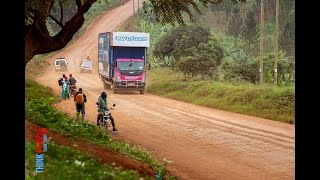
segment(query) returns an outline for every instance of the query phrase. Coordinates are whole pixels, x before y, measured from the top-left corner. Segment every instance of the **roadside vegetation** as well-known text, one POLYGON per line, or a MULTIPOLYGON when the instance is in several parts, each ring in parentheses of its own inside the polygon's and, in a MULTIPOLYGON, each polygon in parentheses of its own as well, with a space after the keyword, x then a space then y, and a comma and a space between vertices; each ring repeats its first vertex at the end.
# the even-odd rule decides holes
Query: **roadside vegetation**
POLYGON ((149 165, 158 172, 166 172, 161 176, 170 179, 174 178, 164 169, 163 165, 152 159, 151 154, 146 150, 141 147, 129 144, 130 143, 114 140, 110 134, 103 128, 87 122, 82 124, 76 121, 63 112, 59 111, 51 105, 59 101, 52 93, 51 89, 43 86, 30 79, 26 79, 25 110, 25 118, 31 122, 51 130, 66 137, 70 137, 76 140, 78 139, 85 140, 91 143, 97 144, 105 148, 115 152, 118 152, 126 156, 131 157, 149 165))
POLYGON ((25 142, 25 180, 44 179, 106 179, 119 180, 128 179, 137 180, 142 179, 137 172, 130 170, 124 170, 119 167, 116 167, 112 165, 105 164, 101 164, 98 159, 93 156, 89 154, 86 154, 71 148, 55 144, 55 143, 48 140, 48 150, 45 154, 44 173, 36 173, 35 170, 35 143, 30 141, 25 142))
POLYGON ((148 32, 150 33, 150 47, 148 51, 148 62, 151 66, 147 80, 147 92, 170 98, 200 105, 269 119, 289 123, 295 123, 295 61, 294 46, 295 40, 294 33, 295 22, 294 17, 295 9, 294 2, 286 0, 280 1, 279 30, 279 47, 277 55, 277 84, 274 84, 274 75, 275 13, 275 1, 265 1, 264 51, 263 62, 263 84, 259 82, 260 51, 259 46, 260 36, 260 0, 251 0, 244 3, 235 4, 230 1, 224 1, 219 4, 211 4, 208 9, 199 4, 202 15, 192 10, 194 22, 192 22, 184 15, 186 26, 182 26, 178 24, 158 24, 156 20, 151 3, 145 3, 144 10, 134 16, 135 26, 127 22, 123 25, 122 30, 148 32))
POLYGON ((295 97, 294 88, 290 86, 276 87, 269 84, 261 85, 257 86, 249 83, 234 83, 198 80, 194 81, 184 81, 184 77, 183 73, 177 73, 173 70, 169 68, 163 68, 159 69, 155 69, 149 72, 148 79, 148 92, 157 95, 177 100, 195 104, 207 107, 225 110, 253 116, 275 120, 288 123, 294 123, 294 107, 295 97))

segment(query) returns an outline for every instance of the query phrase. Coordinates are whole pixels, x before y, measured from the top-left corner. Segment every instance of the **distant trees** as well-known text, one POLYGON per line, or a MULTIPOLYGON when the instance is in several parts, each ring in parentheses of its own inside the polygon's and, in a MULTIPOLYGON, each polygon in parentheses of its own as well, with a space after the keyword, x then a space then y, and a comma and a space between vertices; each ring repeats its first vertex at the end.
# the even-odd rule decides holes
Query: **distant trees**
POLYGON ((219 25, 220 21, 219 11, 223 10, 223 4, 219 3, 214 3, 210 5, 210 9, 214 14, 215 12, 216 17, 217 15, 218 21, 219 22, 217 22, 219 25))
POLYGON ((258 24, 255 18, 254 12, 253 10, 249 10, 251 11, 247 12, 246 17, 244 23, 244 25, 241 33, 244 38, 245 36, 245 39, 248 43, 249 50, 250 52, 250 48, 251 44, 253 44, 258 41, 259 35, 259 31, 258 24))
MULTIPOLYGON (((74 35, 81 27, 85 20, 84 15, 91 7, 96 2, 109 1, 107 0, 30 0, 24 0, 25 8, 25 28, 24 32, 25 46, 25 66, 35 55, 40 54, 49 53, 63 48, 67 45, 74 35), (48 29, 54 29, 55 35, 50 34, 48 29), (54 21, 57 24, 53 24, 54 21)), ((170 23, 174 24, 176 22, 183 24, 185 24, 181 14, 186 13, 192 18, 191 8, 192 8, 199 12, 198 3, 193 0, 168 0, 164 1, 154 0, 150 0, 152 7, 152 12, 156 21, 163 23, 170 23)), ((221 0, 217 1, 199 0, 198 2, 207 7, 210 3, 220 3, 221 0)), ((231 0, 235 2, 244 2, 246 0, 231 0)))
POLYGON ((186 77, 190 75, 192 77, 197 75, 206 76, 211 76, 211 70, 221 63, 223 56, 223 49, 218 45, 218 40, 211 35, 209 29, 204 28, 196 25, 190 26, 181 26, 176 28, 171 31, 161 39, 156 45, 153 53, 157 57, 161 59, 166 60, 173 59, 174 62, 164 63, 179 70, 185 73, 186 77))
POLYGON ((280 48, 284 50, 289 55, 294 57, 295 55, 295 7, 294 0, 280 0, 279 8, 280 33, 280 48))
POLYGON ((225 11, 227 19, 228 22, 229 20, 229 16, 230 18, 231 14, 233 7, 235 4, 234 2, 230 1, 223 1, 223 8, 225 11))
POLYGON ((232 11, 232 16, 230 20, 229 20, 227 32, 225 32, 229 35, 234 37, 234 43, 235 49, 237 46, 237 38, 240 34, 243 21, 241 17, 240 18, 240 14, 239 7, 238 6, 234 6, 234 9, 232 11))

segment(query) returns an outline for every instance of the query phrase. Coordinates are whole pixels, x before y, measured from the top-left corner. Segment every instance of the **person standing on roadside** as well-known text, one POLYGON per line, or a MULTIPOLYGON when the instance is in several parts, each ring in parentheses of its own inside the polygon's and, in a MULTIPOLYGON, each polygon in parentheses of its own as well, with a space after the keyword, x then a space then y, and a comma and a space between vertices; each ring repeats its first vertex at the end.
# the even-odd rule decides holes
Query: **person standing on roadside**
POLYGON ((61 95, 62 99, 65 99, 66 101, 66 98, 70 99, 69 92, 69 85, 68 80, 64 79, 63 78, 62 85, 62 91, 61 95))
POLYGON ((74 100, 76 107, 76 118, 78 122, 80 113, 81 111, 82 117, 82 123, 84 123, 85 111, 85 104, 87 101, 86 95, 82 92, 82 88, 79 88, 79 91, 75 94, 74 99, 74 100))

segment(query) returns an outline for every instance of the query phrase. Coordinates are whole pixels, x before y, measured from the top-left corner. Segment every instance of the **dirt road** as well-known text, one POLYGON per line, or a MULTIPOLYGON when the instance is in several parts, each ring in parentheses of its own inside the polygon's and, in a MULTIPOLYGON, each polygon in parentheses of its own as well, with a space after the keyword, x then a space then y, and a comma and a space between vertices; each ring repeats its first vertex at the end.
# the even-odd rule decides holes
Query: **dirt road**
MULTIPOLYGON (((174 161, 167 168, 182 179, 257 179, 294 179, 295 165, 295 126, 291 125, 254 117, 207 108, 160 97, 149 94, 141 95, 136 92, 128 92, 115 94, 109 91, 109 102, 118 104, 113 112, 119 132, 114 133, 114 137, 118 139, 126 139, 151 151, 154 157, 160 161, 164 158, 174 161)), ((107 12, 98 18, 79 39, 56 55, 48 60, 51 65, 42 76, 36 80, 41 83, 54 89, 57 95, 61 92, 56 80, 62 75, 55 72, 53 62, 55 57, 66 57, 70 63, 68 75, 71 72, 78 81, 77 86, 82 87, 89 100, 86 106, 86 117, 94 123, 97 109, 95 103, 99 95, 103 90, 103 86, 97 74, 97 38, 99 32, 115 31, 124 21, 132 15, 132 0, 124 5, 107 12), (91 74, 79 74, 79 62, 89 55, 94 62, 95 71, 91 74)), ((72 100, 64 100, 56 105, 71 115, 75 115, 75 109, 72 100)))

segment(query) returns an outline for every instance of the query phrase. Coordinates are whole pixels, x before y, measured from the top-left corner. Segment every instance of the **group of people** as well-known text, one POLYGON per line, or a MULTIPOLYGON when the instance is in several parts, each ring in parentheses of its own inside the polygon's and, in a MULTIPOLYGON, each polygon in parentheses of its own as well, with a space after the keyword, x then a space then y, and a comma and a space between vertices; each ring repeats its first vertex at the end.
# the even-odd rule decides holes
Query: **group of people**
POLYGON ((67 98, 70 99, 70 95, 71 89, 72 88, 75 86, 76 80, 73 76, 72 78, 72 74, 69 74, 69 80, 68 77, 64 74, 63 73, 62 78, 60 78, 58 82, 59 84, 62 88, 61 97, 66 100, 67 98))
MULTIPOLYGON (((87 98, 83 91, 80 87, 74 96, 74 101, 76 109, 76 119, 79 120, 80 113, 81 113, 82 123, 84 122, 85 112, 85 103, 87 102, 87 98)), ((61 97, 66 100, 67 98, 70 99, 70 87, 75 86, 76 82, 77 82, 75 78, 70 74, 69 73, 69 78, 64 74, 63 73, 62 78, 59 79, 59 84, 62 88, 61 97)), ((107 92, 102 92, 98 99, 97 106, 98 104, 98 107, 97 126, 101 125, 100 124, 100 119, 104 117, 103 116, 104 110, 108 109, 107 92)), ((113 117, 110 112, 110 117, 111 123, 113 127, 113 131, 118 131, 115 126, 115 121, 113 117)))

